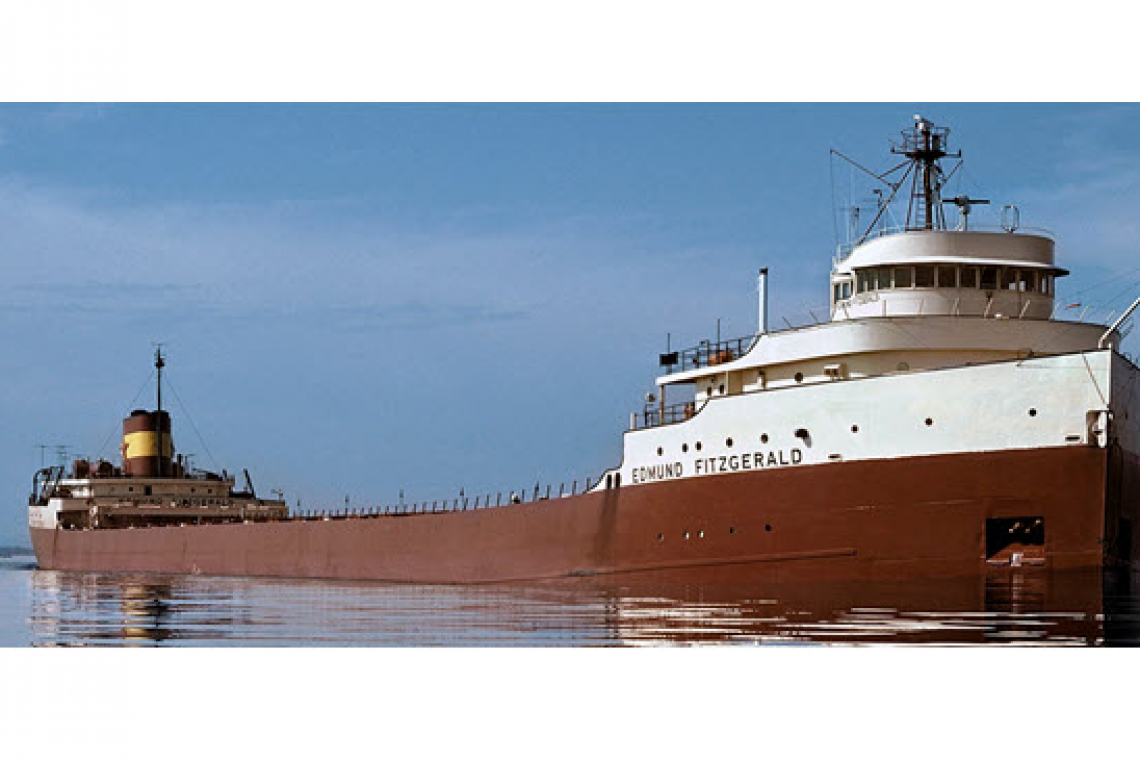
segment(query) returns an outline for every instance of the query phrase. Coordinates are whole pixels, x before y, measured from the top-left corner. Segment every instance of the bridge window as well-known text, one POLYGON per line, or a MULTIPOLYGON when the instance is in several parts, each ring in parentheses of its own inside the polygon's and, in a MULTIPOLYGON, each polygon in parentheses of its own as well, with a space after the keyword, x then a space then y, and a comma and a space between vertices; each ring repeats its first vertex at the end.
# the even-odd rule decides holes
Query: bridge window
POLYGON ((975 267, 962 267, 959 272, 960 276, 960 288, 973 288, 975 289, 979 287, 979 270, 975 267))
POLYGON ((915 266, 915 272, 914 283, 915 287, 924 288, 934 287, 935 283, 935 271, 933 266, 915 266))
POLYGON ((957 287, 957 271, 955 267, 951 266, 939 266, 937 269, 938 287, 945 288, 957 287))
POLYGON ((1052 295, 1052 275, 1046 274, 1041 274, 1038 281, 1038 292, 1047 295, 1052 295))
POLYGON ((1016 289, 1015 278, 1016 273, 1015 270, 1003 268, 999 268, 998 272, 999 278, 999 288, 1005 290, 1012 290, 1016 289))
POLYGON ((1031 270, 1019 270, 1017 278, 1017 289, 1021 292, 1034 292, 1036 288, 1036 273, 1031 270))
POLYGON ((894 288, 910 288, 912 285, 912 267, 896 267, 894 270, 894 288))
POLYGON ((996 290, 998 286, 998 268, 994 267, 985 267, 981 269, 981 289, 986 290, 996 290))
POLYGON ((858 293, 863 293, 868 291, 869 278, 869 274, 866 270, 857 271, 857 289, 858 293))

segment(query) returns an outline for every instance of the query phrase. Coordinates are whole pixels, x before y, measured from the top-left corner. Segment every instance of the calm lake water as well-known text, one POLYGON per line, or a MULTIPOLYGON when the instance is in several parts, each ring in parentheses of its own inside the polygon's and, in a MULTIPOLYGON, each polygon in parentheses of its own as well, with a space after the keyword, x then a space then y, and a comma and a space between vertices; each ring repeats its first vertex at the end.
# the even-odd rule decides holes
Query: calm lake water
POLYGON ((453 586, 39 571, 32 557, 0 557, 0 645, 11 646, 139 645, 144 646, 572 646, 732 644, 1140 645, 1140 577, 1117 574, 1014 571, 964 580, 914 583, 827 583, 784 585, 684 584, 658 585, 577 580, 517 585, 453 586))

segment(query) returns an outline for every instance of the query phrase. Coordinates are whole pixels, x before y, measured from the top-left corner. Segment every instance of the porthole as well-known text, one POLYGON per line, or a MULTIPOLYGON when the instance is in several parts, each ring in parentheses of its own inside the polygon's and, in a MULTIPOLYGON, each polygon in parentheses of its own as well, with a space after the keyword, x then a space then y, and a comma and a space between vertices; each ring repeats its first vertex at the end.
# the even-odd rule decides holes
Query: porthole
POLYGON ((760 440, 762 444, 767 444, 769 440, 769 435, 765 433, 760 436, 760 440))
POLYGON ((663 449, 662 447, 658 447, 657 450, 657 455, 659 456, 663 456, 663 449))
POLYGON ((681 449, 684 454, 688 451, 688 445, 686 442, 684 445, 683 443, 681 449))
POLYGON ((731 534, 735 534, 736 530, 735 531, 735 527, 730 527, 728 531, 730 535, 731 534))
POLYGON ((718 389, 718 391, 720 395, 724 395, 725 391, 725 386, 721 384, 718 389))
POLYGON ((1034 408, 1030 408, 1028 412, 1029 416, 1034 418, 1037 414, 1037 410, 1034 408))
POLYGON ((695 448, 698 452, 702 450, 702 445, 699 441, 695 443, 695 448))
POLYGON ((859 426, 857 425, 852 425, 851 428, 851 432, 854 433, 858 433, 859 431, 859 426))
POLYGON ((765 531, 767 532, 771 532, 772 530, 772 526, 769 524, 765 524, 765 531))
POLYGON ((664 539, 664 534, 662 533, 658 533, 657 536, 657 540, 659 541, 663 541, 664 539))
POLYGON ((804 376, 802 372, 797 372, 794 376, 794 378, 795 382, 800 383, 804 380, 804 376))
POLYGON ((689 532, 685 532, 684 535, 684 539, 686 540, 690 539, 690 534, 689 532))
POLYGON ((704 538, 704 531, 702 530, 700 531, 698 531, 698 538, 704 538))
POLYGON ((726 447, 732 448, 733 444, 733 440, 731 437, 726 439, 726 447))
POLYGON ((925 421, 925 425, 929 427, 933 425, 933 421, 932 418, 926 418, 925 421))

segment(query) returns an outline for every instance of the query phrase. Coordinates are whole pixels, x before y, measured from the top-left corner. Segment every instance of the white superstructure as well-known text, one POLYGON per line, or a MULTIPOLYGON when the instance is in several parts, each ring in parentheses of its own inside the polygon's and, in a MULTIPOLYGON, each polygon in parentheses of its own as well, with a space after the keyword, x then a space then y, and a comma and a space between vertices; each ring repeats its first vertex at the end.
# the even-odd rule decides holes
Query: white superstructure
POLYGON ((789 467, 859 460, 1063 446, 1106 446, 1110 425, 1136 443, 1138 422, 1133 393, 1140 382, 1138 368, 1116 351, 1120 334, 1103 325, 1056 319, 1055 283, 1069 273, 1055 264, 1055 241, 1045 233, 1010 229, 994 232, 965 229, 966 214, 975 200, 959 196, 953 201, 963 213, 962 229, 946 229, 939 189, 944 178, 937 161, 944 156, 947 131, 919 118, 914 129, 904 132, 903 150, 911 165, 893 187, 895 193, 909 182, 912 196, 903 230, 871 228, 835 262, 830 278, 831 314, 828 323, 768 333, 766 270, 761 271, 757 334, 744 340, 710 343, 661 357, 669 372, 656 380, 657 390, 624 438, 623 463, 604 475, 597 490, 772 467, 789 467))

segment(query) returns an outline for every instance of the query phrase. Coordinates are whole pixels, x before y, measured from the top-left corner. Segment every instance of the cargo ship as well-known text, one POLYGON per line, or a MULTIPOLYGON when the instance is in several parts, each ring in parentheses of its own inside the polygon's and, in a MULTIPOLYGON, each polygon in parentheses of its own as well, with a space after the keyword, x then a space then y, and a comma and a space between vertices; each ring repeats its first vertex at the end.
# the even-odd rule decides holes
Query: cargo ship
POLYGON ((953 577, 984 573, 1134 565, 1138 558, 1135 524, 1140 510, 1140 369, 1119 347, 1137 300, 1110 325, 1066 319, 1054 287, 1068 272, 1057 265, 1052 235, 1019 227, 1016 210, 1008 206, 1000 230, 970 228, 969 213, 980 199, 941 197, 948 180, 949 130, 917 116, 892 149, 902 163, 874 178, 884 186, 871 224, 835 254, 829 280, 830 316, 810 326, 769 329, 767 270, 760 270, 757 330, 745 338, 709 341, 660 355, 655 387, 623 436, 621 462, 579 488, 513 493, 378 508, 299 512, 279 500, 258 499, 250 479, 240 491, 233 476, 194 470, 174 454, 169 414, 161 409, 161 353, 157 410, 137 410, 123 422, 122 463, 81 461, 37 472, 29 505, 30 533, 40 567, 47 569, 471 583, 608 575, 711 580, 953 577))

